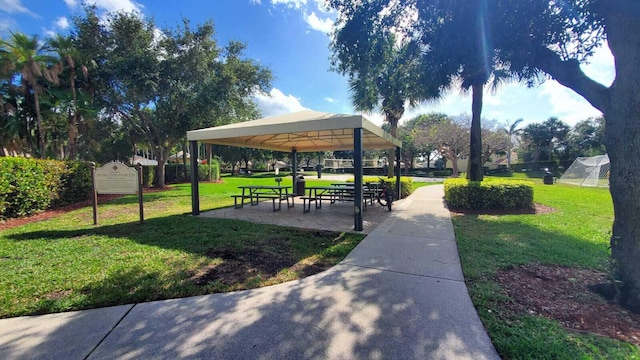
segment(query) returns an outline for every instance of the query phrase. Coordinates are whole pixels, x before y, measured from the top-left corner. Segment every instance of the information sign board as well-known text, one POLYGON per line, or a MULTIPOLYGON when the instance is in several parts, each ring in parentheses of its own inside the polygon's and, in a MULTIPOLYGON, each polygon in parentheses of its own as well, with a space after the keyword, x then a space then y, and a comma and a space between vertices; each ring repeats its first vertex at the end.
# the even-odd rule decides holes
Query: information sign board
POLYGON ((138 192, 138 175, 136 169, 129 167, 123 163, 115 162, 110 162, 95 170, 95 186, 97 194, 134 194, 138 192))

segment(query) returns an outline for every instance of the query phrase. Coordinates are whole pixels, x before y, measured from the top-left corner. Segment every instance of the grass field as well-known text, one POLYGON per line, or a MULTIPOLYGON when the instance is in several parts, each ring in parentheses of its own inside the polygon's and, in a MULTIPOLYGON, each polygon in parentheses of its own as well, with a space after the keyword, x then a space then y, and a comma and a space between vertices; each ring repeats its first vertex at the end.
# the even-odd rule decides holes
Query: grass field
MULTIPOLYGON (((510 314, 503 309, 504 302, 510 302, 495 279, 497 270, 514 266, 533 263, 558 265, 607 271, 609 255, 608 245, 613 219, 613 206, 608 189, 583 188, 564 185, 542 185, 541 179, 531 179, 535 182, 534 197, 535 202, 554 208, 555 212, 535 215, 461 215, 453 217, 454 228, 468 288, 474 304, 498 351, 506 359, 623 359, 640 358, 638 348, 627 343, 565 330, 557 323, 539 316, 510 314)), ((516 174, 515 178, 527 178, 522 175, 516 174)))
MULTIPOLYGON (((122 197, 99 207, 100 226, 93 227, 91 208, 85 208, 51 219, 0 232, 0 317, 7 317, 81 309, 259 287, 295 279, 339 262, 363 239, 362 235, 300 230, 228 220, 205 221, 187 215, 191 210, 190 186, 182 184, 166 191, 145 194, 145 226, 138 225, 137 196, 122 197), (223 267, 226 262, 234 269, 232 281, 213 280, 210 270, 223 267), (275 269, 248 259, 265 258, 282 265, 275 269)), ((535 315, 517 315, 504 311, 503 304, 509 301, 494 278, 498 270, 529 263, 551 264, 607 271, 609 254, 608 245, 613 217, 611 198, 608 190, 558 185, 542 185, 541 179, 534 178, 536 202, 554 208, 554 212, 535 215, 460 215, 452 217, 467 286, 475 306, 499 353, 506 359, 639 359, 639 348, 627 343, 587 334, 567 331, 556 322, 535 315)), ((223 183, 203 183, 199 186, 202 211, 234 204, 229 195, 238 193, 237 186, 245 184, 274 184, 273 177, 225 177, 223 183)), ((306 179, 308 185, 321 185, 322 181, 306 179)), ((291 179, 283 176, 283 185, 291 185, 291 179)), ((524 174, 514 174, 513 178, 529 178, 524 174)), ((416 183, 416 187, 428 184, 416 183)))
MULTIPOLYGON (((88 207, 53 218, 0 232, 0 318, 81 309, 259 287, 292 280, 334 265, 347 255, 362 239, 363 235, 304 230, 221 219, 200 219, 187 215, 191 210, 190 186, 180 184, 170 190, 144 194, 145 224, 139 226, 137 196, 127 196, 99 206, 99 226, 92 226, 92 209, 88 207), (216 280, 215 271, 229 277, 226 281, 216 280)), ((223 183, 202 183, 200 187, 201 209, 205 210, 232 205, 233 201, 229 195, 238 193, 237 185, 246 184, 274 184, 274 178, 249 178, 225 177, 223 183)), ((284 178, 282 184, 291 184, 291 179, 284 178)))

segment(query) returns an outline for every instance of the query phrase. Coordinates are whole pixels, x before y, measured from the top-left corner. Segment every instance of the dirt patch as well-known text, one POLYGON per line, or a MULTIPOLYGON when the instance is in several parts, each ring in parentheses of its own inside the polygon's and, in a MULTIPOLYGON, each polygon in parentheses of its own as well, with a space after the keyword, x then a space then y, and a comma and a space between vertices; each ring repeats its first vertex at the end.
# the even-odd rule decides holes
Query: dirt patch
MULTIPOLYGON (((47 210, 30 216, 8 219, 0 221, 0 231, 16 227, 35 222, 47 220, 71 211, 86 207, 92 206, 92 200, 84 200, 86 201, 79 202, 55 209, 47 210)), ((98 204, 105 203, 117 198, 122 197, 126 195, 117 195, 103 194, 98 196, 98 204)), ((163 188, 147 188, 143 189, 143 193, 151 193, 170 190, 174 189, 170 187, 163 188)))
POLYGON ((640 315, 632 313, 618 305, 607 301, 589 289, 598 288, 598 284, 606 283, 607 274, 601 271, 535 264, 531 264, 512 268, 498 272, 497 279, 501 286, 514 301, 503 305, 517 313, 539 315, 560 322, 565 328, 577 331, 587 332, 621 340, 640 346, 640 315))
POLYGON ((206 255, 211 258, 219 258, 223 260, 221 263, 200 269, 192 278, 193 282, 199 285, 204 285, 210 282, 217 281, 223 284, 228 285, 242 284, 246 281, 259 275, 264 279, 266 279, 274 276, 283 269, 293 267, 298 261, 281 254, 272 253, 258 248, 243 249, 245 250, 229 249, 220 249, 208 251, 206 255))
POLYGON ((70 290, 65 290, 63 291, 55 291, 48 294, 45 297, 50 300, 59 300, 68 296, 74 291, 70 290))
POLYGON ((550 213, 557 211, 555 208, 549 207, 541 204, 535 203, 534 208, 530 209, 523 208, 515 209, 492 209, 474 210, 470 209, 450 208, 451 216, 468 215, 505 215, 528 214, 537 214, 535 215, 550 213))

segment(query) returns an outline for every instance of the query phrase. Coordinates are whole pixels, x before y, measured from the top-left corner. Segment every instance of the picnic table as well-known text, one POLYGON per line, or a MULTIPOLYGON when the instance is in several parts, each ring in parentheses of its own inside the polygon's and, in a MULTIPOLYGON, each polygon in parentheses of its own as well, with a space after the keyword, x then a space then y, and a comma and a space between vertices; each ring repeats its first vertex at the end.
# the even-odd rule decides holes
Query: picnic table
POLYGON ((260 199, 271 199, 273 203, 273 212, 281 210, 282 201, 285 200, 288 208, 294 207, 294 195, 289 193, 290 186, 286 186, 256 185, 245 185, 237 187, 242 190, 242 195, 231 195, 234 199, 234 206, 236 209, 244 207, 245 200, 249 200, 250 205, 258 205, 260 199))
MULTIPOLYGON (((316 209, 320 209, 322 206, 322 200, 329 200, 331 204, 335 203, 337 201, 354 201, 355 195, 355 191, 354 184, 331 184, 331 186, 309 186, 305 188, 306 194, 300 198, 303 200, 303 213, 310 212, 312 202, 314 203, 316 209)), ((365 198, 363 198, 364 210, 366 210, 366 202, 367 198, 373 199, 372 194, 365 186, 364 191, 365 198)))

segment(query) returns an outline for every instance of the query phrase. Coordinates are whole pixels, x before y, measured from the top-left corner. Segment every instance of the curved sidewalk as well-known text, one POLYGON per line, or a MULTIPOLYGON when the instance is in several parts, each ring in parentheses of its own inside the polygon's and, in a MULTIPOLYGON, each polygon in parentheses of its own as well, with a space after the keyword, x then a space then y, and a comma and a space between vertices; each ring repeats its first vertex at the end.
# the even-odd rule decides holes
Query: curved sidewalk
POLYGON ((301 280, 254 290, 160 301, 92 310, 0 320, 0 358, 94 359, 187 358, 230 359, 495 359, 499 358, 485 331, 469 298, 462 274, 450 216, 443 202, 443 186, 421 187, 398 206, 388 218, 365 238, 347 258, 330 270, 301 280))

